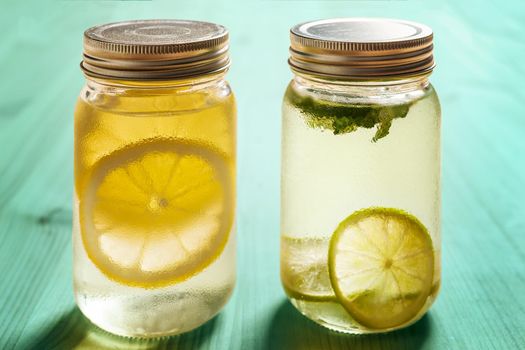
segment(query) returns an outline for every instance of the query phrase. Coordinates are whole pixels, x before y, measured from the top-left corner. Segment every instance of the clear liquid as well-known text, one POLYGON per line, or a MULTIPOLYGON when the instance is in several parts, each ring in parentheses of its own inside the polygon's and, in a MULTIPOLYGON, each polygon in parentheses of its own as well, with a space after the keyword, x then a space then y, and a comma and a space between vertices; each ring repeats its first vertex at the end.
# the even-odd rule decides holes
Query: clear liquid
MULTIPOLYGON (((100 86, 88 86, 82 91, 75 114, 75 192, 73 242, 74 246, 74 283, 76 300, 81 312, 95 324, 105 330, 118 335, 149 338, 183 333, 198 327, 216 315, 229 299, 235 284, 235 229, 234 225, 235 191, 235 134, 236 128, 234 100, 228 85, 219 83, 195 90, 191 87, 148 89, 105 88, 100 86), (210 261, 205 263, 203 268, 172 281, 168 280, 157 285, 154 276, 137 286, 115 277, 88 251, 94 251, 104 258, 102 238, 92 240, 101 245, 86 250, 87 236, 92 234, 81 221, 91 219, 82 215, 82 201, 92 189, 94 176, 102 159, 109 157, 132 145, 140 145, 148 140, 175 140, 201 145, 221 154, 223 175, 232 184, 222 193, 232 206, 223 216, 233 224, 226 234, 227 239, 220 245, 211 248, 210 261)), ((133 251, 135 242, 140 242, 139 238, 161 240, 165 232, 149 232, 147 225, 121 230, 122 237, 131 237, 130 241, 123 240, 123 247, 113 246, 115 250, 126 249, 133 251), (140 227, 146 227, 142 233, 140 227)), ((146 243, 143 247, 151 257, 158 253, 170 258, 169 251, 165 247, 149 248, 146 243)), ((126 228, 126 217, 107 214, 122 228, 126 228)), ((146 206, 143 210, 160 211, 164 201, 152 198, 151 203, 158 205, 151 208, 146 206)), ((202 234, 202 227, 194 226, 188 234, 199 234, 199 241, 208 240, 202 234)), ((162 224, 168 227, 178 225, 174 216, 173 222, 152 223, 157 227, 162 224)), ((160 273, 177 273, 176 268, 168 268, 160 273)), ((121 272, 125 268, 115 263, 114 271, 121 272)), ((168 178, 171 174, 154 174, 160 178, 168 178)), ((138 222, 136 218, 129 216, 129 222, 138 222)), ((137 200, 130 195, 130 202, 137 200)), ((98 232, 101 238, 105 232, 98 232)), ((122 198, 121 192, 117 197, 122 198)))
POLYGON ((433 242, 435 262, 435 269, 432 292, 420 313, 411 320, 395 329, 404 327, 414 322, 423 315, 436 297, 440 282, 440 173, 439 106, 434 90, 429 88, 425 96, 411 106, 406 118, 394 119, 388 135, 372 143, 376 129, 359 128, 353 132, 336 135, 330 130, 324 130, 307 125, 301 111, 286 101, 283 106, 283 122, 281 198, 281 274, 285 290, 295 307, 309 318, 331 329, 351 333, 366 333, 379 331, 362 326, 351 317, 338 301, 329 284, 328 269, 326 269, 329 240, 339 223, 355 211, 371 207, 386 207, 402 209, 417 217, 426 227, 433 242), (312 274, 319 283, 316 287, 313 282, 303 282, 299 285, 287 276, 287 266, 292 266, 298 271, 312 274), (290 242, 295 242, 295 252, 290 254, 290 242), (296 256, 292 262, 291 255, 296 256))
POLYGON ((230 297, 235 284, 235 240, 233 232, 221 255, 202 272, 183 282, 161 288, 147 289, 127 286, 107 278, 92 262, 87 255, 81 241, 78 220, 74 220, 76 224, 73 231, 75 265, 74 282, 76 303, 84 315, 97 326, 111 333, 125 336, 146 338, 180 334, 191 330, 203 324, 215 316, 224 306, 230 297))

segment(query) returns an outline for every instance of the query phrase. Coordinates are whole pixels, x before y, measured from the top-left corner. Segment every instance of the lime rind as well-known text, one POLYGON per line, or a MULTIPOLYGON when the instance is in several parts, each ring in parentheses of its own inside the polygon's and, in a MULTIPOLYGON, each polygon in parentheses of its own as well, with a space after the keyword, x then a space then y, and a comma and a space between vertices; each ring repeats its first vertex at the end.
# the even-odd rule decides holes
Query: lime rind
POLYGON ((331 285, 328 273, 328 238, 295 238, 282 236, 281 241, 281 279, 283 287, 287 295, 292 298, 307 301, 321 302, 324 301, 337 301, 331 285))
MULTIPOLYGON (((336 229, 334 233, 339 231, 349 225, 349 223, 359 221, 363 219, 367 218, 373 215, 376 216, 382 215, 387 216, 396 216, 403 220, 409 220, 418 225, 420 229, 428 235, 428 232, 425 226, 421 223, 419 219, 413 215, 403 210, 395 208, 381 207, 371 207, 358 210, 353 213, 341 222, 336 229)), ((331 242, 333 239, 332 235, 331 242)))
POLYGON ((362 325, 371 329, 391 329, 408 323, 419 315, 428 298, 433 292, 434 257, 431 238, 425 226, 414 216, 402 210, 393 208, 372 207, 356 211, 339 224, 330 241, 328 256, 328 263, 330 280, 337 299, 355 321, 362 325), (380 247, 369 240, 390 240, 391 230, 396 234, 403 227, 403 235, 396 236, 400 242, 392 248, 387 245, 380 247), (407 271, 393 273, 393 269, 409 266, 411 262, 416 265, 415 276, 404 275, 407 271), (352 244, 359 242, 358 251, 345 254, 339 249, 341 244, 352 244), (345 275, 339 272, 338 261, 346 267, 346 275, 356 274, 355 268, 359 266, 358 277, 340 277, 345 275), (419 248, 412 256, 397 256, 399 250, 403 251, 419 248), (387 256, 385 261, 377 260, 377 256, 387 256), (387 268, 384 264, 386 260, 391 260, 387 268), (348 281, 358 282, 349 286, 348 281), (392 271, 384 272, 392 266, 392 271), (361 260, 357 254, 364 255, 361 260), (368 221, 368 226, 361 224, 368 221), (359 224, 366 227, 357 228, 359 224), (365 284, 369 286, 358 289, 365 284), (409 239, 404 238, 408 233, 409 239), (403 291, 400 286, 406 287, 403 291), (381 223, 381 228, 376 227, 381 223))
POLYGON ((282 285, 284 290, 286 294, 289 298, 303 301, 312 302, 334 302, 338 303, 338 300, 335 294, 330 295, 326 294, 327 295, 322 295, 308 294, 307 292, 297 291, 299 290, 290 289, 283 281, 282 285))

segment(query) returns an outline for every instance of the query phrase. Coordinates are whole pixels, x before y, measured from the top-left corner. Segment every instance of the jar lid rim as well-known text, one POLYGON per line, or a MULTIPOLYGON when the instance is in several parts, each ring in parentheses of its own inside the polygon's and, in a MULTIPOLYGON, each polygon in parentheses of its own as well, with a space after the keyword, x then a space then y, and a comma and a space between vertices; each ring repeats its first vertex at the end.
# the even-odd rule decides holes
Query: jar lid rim
POLYGON ((414 75, 430 71, 434 68, 433 47, 433 33, 431 28, 419 23, 402 20, 383 18, 333 18, 301 23, 291 28, 290 33, 290 56, 289 63, 293 69, 307 73, 311 72, 322 75, 355 78, 414 75))
POLYGON ((187 20, 134 20, 109 23, 88 28, 84 33, 84 49, 81 67, 87 75, 102 77, 125 79, 166 79, 206 74, 213 72, 226 70, 230 64, 228 52, 229 46, 229 34, 226 28, 217 24, 206 22, 187 20))

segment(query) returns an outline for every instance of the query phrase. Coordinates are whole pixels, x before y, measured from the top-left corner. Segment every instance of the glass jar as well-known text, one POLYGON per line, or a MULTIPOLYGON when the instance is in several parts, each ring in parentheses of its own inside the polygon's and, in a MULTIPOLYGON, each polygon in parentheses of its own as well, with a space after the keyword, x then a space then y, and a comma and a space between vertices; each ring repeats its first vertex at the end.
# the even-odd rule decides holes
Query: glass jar
POLYGON ((160 21, 151 20, 113 23, 91 28, 84 33, 84 59, 81 65, 87 80, 78 100, 75 113, 75 185, 73 241, 74 245, 74 283, 76 302, 84 315, 101 328, 115 334, 138 337, 155 337, 182 333, 199 326, 217 314, 230 297, 235 283, 235 232, 234 228, 235 196, 236 107, 231 88, 224 79, 229 64, 227 29, 215 24, 190 21, 160 21))
POLYGON ((297 25, 291 29, 290 65, 295 75, 286 92, 283 105, 281 205, 281 277, 284 290, 294 306, 307 317, 328 328, 349 333, 366 333, 383 332, 406 327, 421 318, 436 298, 440 285, 440 107, 436 93, 428 78, 434 66, 432 54, 432 30, 424 25, 398 20, 352 18, 317 21, 297 25))

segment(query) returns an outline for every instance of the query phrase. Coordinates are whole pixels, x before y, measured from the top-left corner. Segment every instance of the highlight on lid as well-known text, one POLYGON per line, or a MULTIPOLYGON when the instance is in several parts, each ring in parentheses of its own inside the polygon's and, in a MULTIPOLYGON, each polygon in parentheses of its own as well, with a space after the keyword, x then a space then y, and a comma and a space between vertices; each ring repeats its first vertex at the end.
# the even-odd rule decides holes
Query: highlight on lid
POLYGON ((228 52, 229 44, 229 37, 227 29, 220 25, 206 22, 182 20, 141 20, 105 24, 87 29, 84 34, 84 57, 81 66, 86 74, 95 77, 99 77, 146 80, 178 78, 213 73, 226 70, 230 63, 228 52))
POLYGON ((404 77, 427 73, 434 69, 433 50, 433 34, 430 28, 422 24, 401 20, 370 18, 339 18, 302 23, 294 26, 290 31, 291 44, 289 65, 296 71, 331 77, 362 79, 389 77, 404 77))

